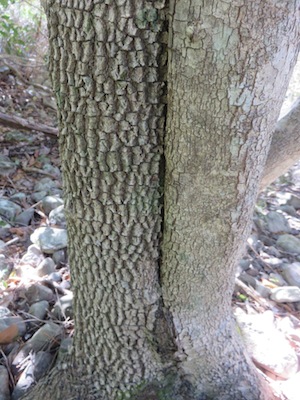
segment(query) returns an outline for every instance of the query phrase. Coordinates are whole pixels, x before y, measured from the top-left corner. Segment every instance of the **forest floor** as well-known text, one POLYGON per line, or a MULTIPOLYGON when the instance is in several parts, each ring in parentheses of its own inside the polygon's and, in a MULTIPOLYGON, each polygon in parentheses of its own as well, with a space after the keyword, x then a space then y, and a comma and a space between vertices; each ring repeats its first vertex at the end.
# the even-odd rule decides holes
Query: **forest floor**
MULTIPOLYGON (((27 131, 0 125, 0 377, 0 400, 19 399, 26 390, 38 379, 50 370, 56 358, 68 350, 74 331, 72 302, 72 289, 66 249, 67 241, 57 139, 54 134, 46 134, 36 131, 27 131)), ((282 399, 299 400, 300 362, 300 163, 282 177, 260 194, 254 213, 252 233, 247 242, 245 255, 237 267, 236 286, 232 302, 234 313, 249 352, 255 364, 274 388, 280 392, 282 399)), ((0 73, 0 112, 21 117, 25 120, 54 127, 56 123, 56 115, 53 98, 49 94, 19 82, 11 71, 0 73)))

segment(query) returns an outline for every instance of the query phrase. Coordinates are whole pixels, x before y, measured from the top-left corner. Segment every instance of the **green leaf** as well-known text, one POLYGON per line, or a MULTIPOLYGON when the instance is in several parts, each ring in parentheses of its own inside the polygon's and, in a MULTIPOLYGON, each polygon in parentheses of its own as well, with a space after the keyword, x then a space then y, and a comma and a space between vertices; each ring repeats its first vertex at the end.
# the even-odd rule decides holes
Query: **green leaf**
POLYGON ((9 2, 9 0, 0 0, 0 5, 1 5, 5 8, 8 6, 9 2))

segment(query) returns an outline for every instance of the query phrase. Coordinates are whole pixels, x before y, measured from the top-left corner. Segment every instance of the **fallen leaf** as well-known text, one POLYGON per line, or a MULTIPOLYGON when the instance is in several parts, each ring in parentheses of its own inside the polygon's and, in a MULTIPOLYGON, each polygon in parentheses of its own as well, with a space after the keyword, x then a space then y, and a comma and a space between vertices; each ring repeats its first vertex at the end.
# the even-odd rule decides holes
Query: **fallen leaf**
POLYGON ((9 344, 15 340, 18 336, 19 334, 19 330, 17 325, 15 324, 12 325, 2 331, 0 331, 0 344, 9 344))

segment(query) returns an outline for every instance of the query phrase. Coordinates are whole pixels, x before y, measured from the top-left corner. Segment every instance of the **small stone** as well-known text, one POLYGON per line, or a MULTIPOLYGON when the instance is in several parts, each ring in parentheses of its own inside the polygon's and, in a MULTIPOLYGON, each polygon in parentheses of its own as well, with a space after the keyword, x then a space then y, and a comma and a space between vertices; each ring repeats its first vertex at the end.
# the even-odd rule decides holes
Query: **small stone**
POLYGON ((41 179, 35 184, 34 189, 35 192, 47 192, 47 195, 50 191, 51 193, 51 189, 56 188, 58 188, 57 187, 56 183, 50 178, 46 177, 41 179))
POLYGON ((67 318, 73 319, 73 295, 74 294, 70 293, 69 294, 62 296, 56 303, 53 309, 54 314, 58 319, 63 320, 67 318))
POLYGON ((51 254, 60 249, 67 247, 67 233, 66 229, 55 228, 45 227, 41 227, 36 229, 30 237, 31 241, 40 247, 40 248, 44 253, 51 254))
MULTIPOLYGON (((267 247, 266 250, 266 251, 268 254, 273 256, 279 258, 281 257, 281 253, 280 252, 277 248, 272 245, 272 246, 267 247)), ((278 263, 277 261, 276 263, 278 263)))
POLYGON ((46 275, 48 275, 54 272, 55 270, 55 264, 51 257, 47 257, 39 264, 37 268, 37 272, 38 276, 42 277, 46 275))
POLYGON ((64 290, 67 289, 68 291, 71 287, 71 284, 69 280, 64 280, 60 283, 60 287, 64 290))
POLYGON ((52 256, 53 260, 54 261, 56 265, 60 265, 65 263, 66 261, 66 257, 65 250, 57 250, 59 251, 55 251, 52 256))
POLYGON ((16 165, 9 157, 0 154, 0 175, 3 176, 8 176, 14 173, 16 169, 16 165))
POLYGON ((277 242, 274 239, 269 236, 264 235, 260 235, 260 239, 264 244, 264 245, 269 247, 269 248, 275 244, 277 242))
POLYGON ((260 295, 261 296, 264 298, 269 298, 271 291, 268 287, 266 287, 260 283, 258 282, 257 281, 255 288, 255 289, 260 295))
POLYGON ((17 339, 19 336, 23 336, 26 332, 26 326, 25 322, 21 317, 17 316, 5 316, 0 319, 0 332, 14 325, 17 326, 18 330, 18 332, 16 335, 16 336, 12 341, 17 339))
POLYGON ((291 195, 290 199, 287 202, 288 205, 293 206, 296 210, 300 209, 300 198, 294 195, 291 195))
POLYGON ((255 277, 259 275, 259 270, 257 269, 261 269, 259 265, 255 264, 255 269, 253 265, 249 266, 252 268, 247 269, 245 272, 249 275, 253 277, 255 277))
POLYGON ((50 164, 46 164, 43 166, 43 170, 59 178, 61 174, 60 175, 60 171, 59 168, 50 164))
POLYGON ((270 298, 276 302, 278 303, 282 303, 286 302, 289 303, 296 302, 300 301, 300 288, 295 286, 284 286, 286 287, 274 288, 276 289, 271 289, 271 294, 270 298))
POLYGON ((60 282, 62 281, 62 277, 60 273, 58 272, 51 272, 53 273, 49 274, 49 279, 55 282, 60 282))
POLYGON ((243 259, 239 261, 239 264, 240 266, 243 271, 247 270, 250 266, 251 262, 251 260, 247 259, 243 259))
POLYGON ((50 212, 49 217, 49 223, 52 225, 59 225, 64 227, 66 226, 66 222, 64 210, 64 205, 61 205, 50 212))
POLYGON ((20 350, 15 357, 12 362, 12 368, 17 371, 19 370, 19 366, 26 358, 30 352, 37 352, 42 350, 44 351, 48 351, 57 346, 60 342, 62 338, 63 332, 63 327, 52 322, 48 322, 39 329, 35 333, 24 345, 20 350))
POLYGON ((11 196, 10 195, 10 200, 19 204, 22 204, 25 200, 26 202, 26 194, 21 192, 17 192, 19 193, 16 193, 11 196))
POLYGON ((285 232, 287 233, 291 231, 291 229, 287 221, 283 215, 278 212, 274 211, 270 211, 267 215, 266 217, 267 227, 269 231, 270 232, 275 234, 278 233, 285 232))
POLYGON ((39 352, 31 354, 28 360, 26 367, 20 376, 12 394, 12 400, 17 400, 21 398, 29 389, 32 385, 39 381, 40 378, 45 375, 51 366, 54 356, 47 352, 43 351, 39 351, 39 352))
POLYGON ((278 244, 276 245, 285 251, 286 251, 290 253, 300 254, 300 239, 289 234, 283 234, 285 235, 280 235, 276 243, 278 244))
POLYGON ((22 210, 20 206, 9 200, 4 199, 0 199, 0 215, 6 219, 10 221, 13 221, 18 214, 21 213, 22 210))
POLYGON ((287 281, 289 285, 294 286, 298 286, 300 289, 300 263, 298 262, 294 262, 296 263, 288 264, 284 264, 281 268, 281 273, 285 280, 287 281))
POLYGON ((43 254, 41 250, 37 245, 33 244, 28 247, 27 251, 23 256, 21 259, 21 263, 25 264, 29 264, 33 266, 37 266, 44 258, 43 254))
POLYGON ((53 323, 54 322, 48 322, 39 329, 25 344, 26 350, 32 350, 37 351, 49 349, 56 346, 61 340, 63 332, 63 327, 53 323))
POLYGON ((0 400, 10 400, 9 375, 7 370, 5 366, 1 365, 0 366, 0 384, 1 382, 0 389, 0 400))
POLYGON ((295 208, 293 206, 286 204, 280 206, 280 210, 281 210, 286 213, 294 217, 298 217, 298 215, 295 208))
POLYGON ((62 205, 63 205, 63 200, 57 196, 46 196, 42 201, 42 206, 44 211, 46 215, 49 215, 50 212, 56 208, 62 205))
POLYGON ((6 307, 2 306, 0 306, 0 318, 2 318, 2 317, 11 315, 11 314, 10 310, 6 307))
POLYGON ((29 309, 28 312, 28 313, 34 317, 38 318, 39 320, 43 320, 45 317, 49 308, 49 305, 48 301, 44 300, 32 304, 29 309))
POLYGON ((239 277, 240 280, 244 283, 251 286, 251 287, 255 288, 257 283, 256 279, 252 276, 244 272, 239 277))
POLYGON ((35 284, 30 285, 25 292, 25 296, 29 304, 31 304, 44 300, 48 302, 49 302, 53 301, 54 297, 52 290, 45 286, 37 283, 33 283, 35 284))
POLYGON ((32 193, 31 197, 34 202, 36 202, 36 203, 41 201, 47 196, 48 192, 46 191, 39 191, 41 192, 36 192, 32 193))
POLYGON ((30 222, 33 217, 34 213, 34 209, 32 208, 30 208, 20 213, 15 219, 15 223, 22 226, 28 226, 30 222))

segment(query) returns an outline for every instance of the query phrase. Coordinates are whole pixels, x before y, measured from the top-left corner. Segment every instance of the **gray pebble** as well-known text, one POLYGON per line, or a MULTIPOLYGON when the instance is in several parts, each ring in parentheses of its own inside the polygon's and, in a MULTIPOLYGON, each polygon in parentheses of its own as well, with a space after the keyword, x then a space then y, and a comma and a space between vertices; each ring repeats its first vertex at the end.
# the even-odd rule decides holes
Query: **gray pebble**
POLYGON ((25 296, 29 304, 31 304, 44 300, 48 302, 49 302, 53 301, 54 297, 52 290, 45 286, 37 283, 33 283, 35 284, 30 285, 25 292, 25 296))
POLYGON ((293 206, 296 210, 300 209, 300 198, 294 195, 291 195, 291 197, 287 202, 288 205, 293 206))
POLYGON ((37 245, 33 244, 28 247, 27 251, 23 256, 21 259, 21 263, 28 264, 35 266, 39 265, 39 264, 44 258, 43 254, 41 250, 37 245))
POLYGON ((10 400, 9 377, 8 372, 5 366, 1 365, 0 366, 0 400, 10 400))
POLYGON ((18 336, 23 336, 26 332, 26 326, 25 322, 21 317, 17 316, 5 316, 0 319, 0 331, 2 331, 8 328, 13 325, 16 325, 18 328, 18 333, 16 337, 16 340, 18 336))
POLYGON ((47 196, 48 192, 46 191, 38 191, 40 192, 35 192, 31 194, 31 197, 33 201, 37 203, 37 202, 41 201, 47 196))
POLYGON ((62 281, 62 277, 60 273, 58 272, 51 272, 53 273, 49 274, 49 279, 55 282, 60 282, 62 281))
POLYGON ((28 208, 30 209, 25 210, 18 215, 15 219, 15 223, 22 226, 28 226, 30 222, 33 217, 34 213, 34 209, 32 208, 28 208))
POLYGON ((49 275, 55 271, 55 264, 52 258, 48 257, 47 256, 37 267, 37 275, 41 277, 46 276, 44 275, 49 275))
POLYGON ((269 231, 270 232, 275 234, 284 232, 288 233, 292 230, 291 229, 288 223, 288 222, 283 215, 276 211, 271 211, 267 214, 266 219, 267 227, 269 231))
POLYGON ((280 235, 277 241, 276 245, 287 252, 291 253, 300 254, 300 239, 289 234, 283 234, 285 235, 280 235))
POLYGON ((281 273, 284 278, 288 283, 288 284, 292 286, 296 286, 300 287, 300 263, 298 262, 297 262, 290 264, 286 264, 282 265, 281 269, 281 273))
POLYGON ((67 247, 67 233, 66 229, 55 228, 47 227, 41 227, 36 229, 30 237, 31 241, 35 244, 39 246, 39 247, 43 252, 48 254, 52 254, 56 251, 61 249, 67 247))
POLYGON ((300 288, 299 288, 295 286, 284 286, 286 287, 281 287, 273 289, 271 289, 271 294, 270 298, 275 301, 279 303, 285 303, 283 302, 289 303, 296 302, 300 301, 300 288))
POLYGON ((49 217, 49 221, 50 225, 58 225, 64 227, 66 227, 66 222, 64 210, 64 205, 61 205, 50 212, 49 217))
POLYGON ((33 385, 38 382, 41 377, 47 373, 53 361, 54 356, 49 353, 44 351, 42 351, 35 353, 31 353, 27 360, 26 367, 20 376, 12 394, 12 400, 17 400, 21 398, 29 389, 33 385))
POLYGON ((26 194, 21 192, 17 192, 19 193, 16 193, 11 196, 10 195, 10 200, 14 202, 19 203, 19 204, 25 201, 26 201, 26 194))
POLYGON ((73 319, 73 295, 74 294, 70 293, 69 294, 62 296, 56 303, 53 309, 54 314, 58 319, 63 320, 67 318, 73 319))
POLYGON ((37 302, 32 304, 29 309, 28 313, 32 316, 37 318, 41 320, 43 320, 47 314, 48 308, 49 310, 49 305, 48 301, 44 300, 37 302))
POLYGON ((10 221, 13 221, 18 214, 21 213, 22 210, 20 206, 9 200, 4 199, 0 198, 0 215, 10 221))
POLYGON ((54 261, 56 265, 64 264, 66 261, 66 255, 65 250, 57 250, 59 251, 55 251, 52 256, 53 260, 54 261))
POLYGON ((57 196, 46 196, 42 201, 42 206, 44 211, 46 215, 49 215, 50 212, 56 208, 62 205, 63 205, 63 200, 57 196))
POLYGON ((44 192, 48 193, 46 195, 50 193, 52 188, 58 188, 54 180, 53 182, 53 179, 46 177, 41 179, 35 184, 34 189, 35 192, 44 192))

